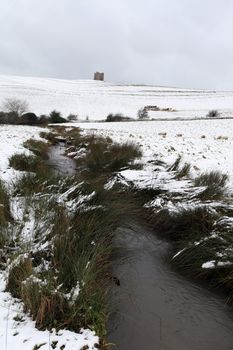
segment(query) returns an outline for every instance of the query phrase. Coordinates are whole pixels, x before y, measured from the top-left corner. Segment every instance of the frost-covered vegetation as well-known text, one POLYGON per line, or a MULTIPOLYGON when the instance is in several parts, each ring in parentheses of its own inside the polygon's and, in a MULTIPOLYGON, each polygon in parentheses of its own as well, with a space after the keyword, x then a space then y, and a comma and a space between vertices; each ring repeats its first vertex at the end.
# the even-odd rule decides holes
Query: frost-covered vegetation
MULTIPOLYGON (((196 136, 196 130, 190 130, 189 137, 174 130, 175 137, 171 137, 171 124, 162 124, 169 129, 169 134, 165 132, 161 133, 161 124, 145 123, 137 131, 132 123, 107 126, 103 124, 96 127, 96 133, 123 142, 128 139, 135 141, 143 147, 143 169, 123 170, 108 183, 109 188, 116 182, 128 183, 140 196, 145 198, 144 205, 146 209, 146 213, 156 233, 162 237, 173 242, 173 250, 170 261, 177 266, 181 271, 199 278, 207 279, 215 286, 225 287, 231 295, 233 285, 232 281, 233 267, 233 253, 232 234, 233 230, 232 211, 232 180, 231 173, 227 174, 220 170, 219 162, 214 158, 223 152, 222 147, 230 147, 232 139, 228 139, 219 144, 219 139, 210 134, 208 142, 210 144, 207 155, 204 150, 208 147, 202 148, 202 139, 196 136), (183 153, 182 157, 178 152, 179 144, 186 145, 190 142, 189 154, 183 153), (218 153, 215 149, 215 142, 218 143, 218 153), (201 163, 196 162, 197 154, 201 163), (202 164, 204 169, 200 169, 198 164, 202 164), (215 171, 215 162, 219 170, 215 171), (171 155, 164 154, 164 150, 171 155)), ((181 123, 172 122, 173 126, 182 128, 181 123)), ((224 162, 226 169, 231 169, 231 163, 224 162)))
MULTIPOLYGON (((121 188, 105 189, 104 185, 112 174, 131 167, 135 159, 142 157, 138 147, 132 144, 120 145, 112 142, 112 140, 94 136, 83 136, 78 129, 65 131, 65 128, 58 128, 56 132, 43 132, 42 136, 50 141, 35 140, 31 139, 24 142, 25 152, 28 148, 33 154, 19 153, 11 156, 9 160, 11 166, 22 173, 14 182, 9 195, 1 185, 1 205, 4 209, 1 224, 5 229, 4 240, 2 237, 2 266, 6 279, 6 289, 12 297, 20 300, 24 309, 35 322, 35 326, 40 330, 68 330, 82 335, 85 330, 81 344, 91 349, 95 347, 107 348, 106 339, 106 327, 108 312, 108 289, 114 279, 109 268, 110 257, 112 250, 112 238, 127 209, 128 215, 136 210, 136 205, 131 204, 129 196, 126 200, 121 188), (81 148, 85 150, 80 158, 76 158, 78 169, 74 176, 55 175, 53 170, 47 164, 49 146, 62 138, 67 140, 68 145, 67 153, 70 154, 70 146, 78 154, 81 148)), ((17 319, 25 318, 23 314, 19 312, 17 319)), ((24 321, 18 323, 23 327, 24 321)), ((69 350, 69 342, 66 346, 69 350)))

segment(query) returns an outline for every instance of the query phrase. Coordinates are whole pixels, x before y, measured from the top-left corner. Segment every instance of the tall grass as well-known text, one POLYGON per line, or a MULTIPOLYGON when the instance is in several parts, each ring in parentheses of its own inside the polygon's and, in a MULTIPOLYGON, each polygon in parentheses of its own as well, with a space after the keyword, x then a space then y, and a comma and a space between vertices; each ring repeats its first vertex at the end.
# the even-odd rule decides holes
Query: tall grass
POLYGON ((33 172, 37 171, 42 164, 39 158, 33 155, 27 155, 23 153, 21 154, 16 154, 12 155, 9 159, 9 165, 15 169, 21 171, 33 172))
POLYGON ((7 224, 7 222, 11 221, 12 217, 11 218, 10 205, 10 197, 6 187, 0 179, 0 228, 6 226, 7 224))
POLYGON ((49 147, 48 143, 38 140, 33 139, 29 139, 23 144, 25 148, 29 149, 32 152, 37 156, 38 156, 43 159, 48 159, 48 153, 49 147))
MULTIPOLYGON (((82 136, 79 129, 66 132, 64 128, 59 132, 77 149, 81 147, 86 149, 86 156, 80 161, 77 176, 71 177, 54 176, 53 170, 49 171, 44 161, 48 150, 33 140, 24 144, 34 152, 36 161, 34 167, 29 164, 29 158, 23 159, 26 162, 22 165, 21 159, 13 158, 15 165, 19 159, 18 168, 35 172, 20 177, 15 184, 14 190, 15 194, 27 197, 29 205, 34 212, 35 230, 32 239, 31 245, 37 249, 31 249, 30 258, 13 262, 8 278, 7 290, 22 300, 26 309, 35 321, 38 328, 65 328, 78 331, 83 327, 92 328, 103 340, 106 335, 106 323, 108 315, 108 290, 112 282, 109 264, 112 248, 112 240, 116 229, 124 219, 130 220, 130 214, 140 213, 141 209, 133 194, 126 194, 120 185, 115 186, 109 191, 104 189, 105 180, 115 172, 131 165, 134 160, 142 155, 138 147, 131 144, 118 145, 113 143, 111 139, 106 139, 92 135, 82 136), (38 250, 39 246, 44 246, 43 251, 38 250), (44 266, 50 267, 45 270, 44 266)), ((25 243, 21 242, 18 250, 23 254, 25 250, 25 243)), ((43 134, 51 143, 55 142, 52 135, 43 134)))
POLYGON ((189 208, 183 208, 177 211, 171 212, 167 209, 161 210, 154 214, 152 214, 151 221, 156 232, 163 237, 171 239, 173 241, 180 241, 186 242, 193 239, 200 239, 204 237, 213 230, 214 220, 215 217, 213 211, 204 206, 196 206, 189 208))
POLYGON ((97 174, 100 173, 111 173, 119 171, 124 168, 128 166, 130 162, 136 158, 141 158, 141 153, 138 147, 133 144, 125 143, 120 145, 116 144, 108 144, 100 142, 96 142, 89 145, 87 155, 84 161, 87 169, 91 173, 97 174))
POLYGON ((203 193, 202 191, 199 197, 203 200, 211 200, 220 199, 226 196, 227 190, 228 175, 220 173, 221 172, 215 171, 210 171, 212 172, 202 174, 194 180, 194 182, 195 186, 204 187, 203 193))

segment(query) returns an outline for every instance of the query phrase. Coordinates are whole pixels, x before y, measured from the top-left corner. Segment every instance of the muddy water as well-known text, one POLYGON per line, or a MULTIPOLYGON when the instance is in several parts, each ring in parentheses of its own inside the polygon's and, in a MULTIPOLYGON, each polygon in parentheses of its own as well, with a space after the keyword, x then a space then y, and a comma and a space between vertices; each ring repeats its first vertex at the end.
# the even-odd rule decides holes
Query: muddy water
POLYGON ((189 281, 173 271, 166 262, 166 254, 169 248, 168 244, 158 239, 138 225, 132 229, 120 229, 116 243, 119 249, 114 258, 113 265, 114 274, 120 279, 120 286, 115 286, 112 297, 114 310, 109 323, 109 341, 117 345, 112 349, 127 350, 227 350, 233 349, 233 310, 224 304, 224 299, 189 281))
POLYGON ((49 159, 47 163, 49 167, 50 167, 56 172, 54 173, 71 176, 76 174, 77 173, 76 162, 72 159, 64 155, 65 150, 64 143, 63 145, 62 143, 55 146, 50 147, 49 155, 49 159))

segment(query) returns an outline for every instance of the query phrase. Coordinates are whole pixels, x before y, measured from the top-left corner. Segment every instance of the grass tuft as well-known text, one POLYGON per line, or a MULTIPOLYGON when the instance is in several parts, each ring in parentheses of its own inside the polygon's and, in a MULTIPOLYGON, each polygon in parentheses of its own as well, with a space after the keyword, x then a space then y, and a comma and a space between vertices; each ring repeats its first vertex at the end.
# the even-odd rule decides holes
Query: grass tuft
POLYGON ((199 187, 203 186, 205 188, 201 194, 198 196, 203 200, 220 199, 226 195, 227 189, 226 185, 228 181, 228 176, 217 171, 211 171, 211 172, 203 174, 196 178, 194 182, 195 186, 199 187))
POLYGON ((29 139, 23 144, 25 148, 29 149, 32 152, 37 156, 43 159, 48 159, 48 153, 49 147, 48 143, 38 140, 33 139, 29 139))
POLYGON ((8 291, 12 294, 13 297, 17 298, 21 298, 22 294, 22 285, 23 281, 31 275, 33 271, 32 268, 32 264, 31 259, 27 258, 21 258, 19 262, 12 267, 9 272, 8 277, 6 289, 8 291))
POLYGON ((179 169, 182 158, 180 155, 179 155, 175 161, 168 169, 168 171, 178 171, 179 169))
POLYGON ((11 221, 12 219, 10 209, 10 201, 9 194, 6 187, 5 186, 1 180, 0 181, 0 228, 6 226, 8 221, 11 221))
POLYGON ((32 172, 36 172, 37 169, 41 166, 41 162, 39 158, 33 155, 28 155, 21 153, 23 154, 16 154, 12 155, 9 159, 9 165, 15 169, 15 170, 32 172))

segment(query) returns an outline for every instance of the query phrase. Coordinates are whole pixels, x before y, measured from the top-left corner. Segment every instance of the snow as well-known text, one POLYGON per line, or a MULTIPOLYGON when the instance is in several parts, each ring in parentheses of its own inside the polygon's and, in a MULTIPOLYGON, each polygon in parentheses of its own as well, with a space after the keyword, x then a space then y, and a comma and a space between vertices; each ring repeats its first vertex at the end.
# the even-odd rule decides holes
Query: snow
POLYGON ((216 262, 214 259, 213 261, 209 261, 205 263, 202 264, 202 268, 205 269, 212 269, 216 267, 216 266, 219 267, 229 266, 233 265, 233 262, 227 261, 223 261, 225 262, 221 261, 216 263, 216 262))
POLYGON ((90 130, 89 132, 97 132, 102 135, 107 136, 118 142, 124 142, 128 141, 135 142, 142 147, 144 155, 144 161, 154 160, 158 159, 170 164, 181 154, 183 161, 191 164, 193 173, 197 175, 204 172, 213 170, 228 174, 233 184, 233 136, 232 132, 233 120, 200 120, 198 121, 160 121, 111 123, 83 123, 78 125, 85 129, 90 130))
MULTIPOLYGON (((138 109, 147 105, 156 105, 162 108, 170 107, 176 110, 175 112, 151 112, 151 117, 158 119, 165 118, 170 119, 166 121, 113 123, 81 123, 76 124, 84 128, 95 129, 119 142, 128 140, 136 142, 142 146, 144 153, 144 157, 149 159, 158 158, 162 159, 167 163, 172 162, 178 155, 182 155, 184 161, 191 163, 197 172, 209 170, 219 170, 233 176, 232 146, 233 142, 232 127, 233 121, 229 119, 205 120, 170 120, 176 118, 205 118, 208 111, 214 109, 218 109, 223 117, 233 117, 233 92, 221 92, 159 87, 154 86, 132 85, 117 84, 90 80, 70 80, 46 78, 11 76, 0 75, 0 106, 6 97, 15 97, 25 99, 29 102, 32 111, 38 114, 48 113, 53 109, 59 110, 66 115, 70 113, 78 114, 82 120, 88 115, 91 120, 104 120, 107 114, 120 112, 131 117, 136 117, 138 109)), ((0 145, 1 149, 0 160, 0 172, 7 171, 5 177, 12 175, 13 170, 8 169, 8 163, 7 158, 12 154, 22 149, 22 141, 27 138, 36 137, 39 133, 39 128, 7 126, 0 126, 0 145)))
POLYGON ((11 182, 13 177, 19 173, 13 169, 9 165, 9 159, 13 154, 18 153, 23 153, 28 154, 31 152, 23 147, 23 142, 31 138, 40 139, 39 134, 42 130, 41 128, 37 127, 24 126, 6 125, 0 125, 0 178, 6 181, 11 182))
POLYGON ((0 106, 5 98, 14 97, 27 100, 33 112, 40 114, 48 113, 55 109, 60 111, 66 116, 71 113, 79 115, 81 119, 85 119, 87 115, 92 120, 104 120, 109 113, 122 113, 127 116, 136 118, 138 110, 147 105, 156 105, 161 108, 173 108, 177 112, 155 112, 151 113, 151 118, 188 118, 205 117, 208 111, 214 109, 218 109, 223 117, 233 116, 233 92, 221 92, 183 89, 167 87, 116 84, 108 82, 95 81, 91 80, 69 80, 48 78, 9 76, 0 75, 0 106))
POLYGON ((211 261, 209 261, 205 263, 202 264, 202 268, 205 269, 211 269, 215 268, 215 260, 211 261))
MULTIPOLYGON (((95 333, 90 330, 86 330, 82 329, 79 334, 65 330, 61 330, 57 332, 54 329, 52 332, 46 331, 40 331, 35 328, 35 324, 23 311, 23 305, 17 300, 11 297, 9 293, 4 292, 5 288, 5 282, 3 277, 1 274, 0 281, 0 349, 9 350, 17 349, 20 350, 31 350, 36 348, 35 346, 45 344, 39 348, 45 350, 50 350, 52 344, 57 342, 56 349, 61 349, 65 345, 64 350, 79 350, 86 346, 91 350, 97 349, 94 345, 98 343, 99 340, 95 333)), ((78 285, 75 293, 78 294, 78 285)))

